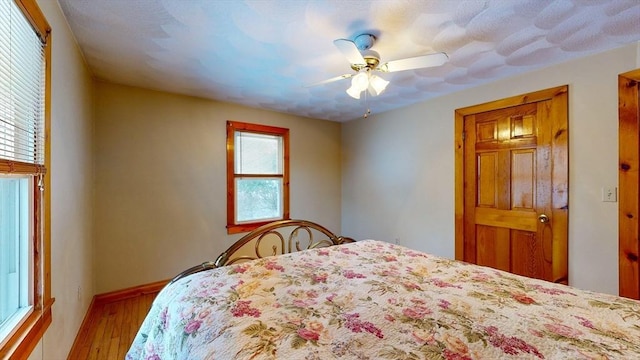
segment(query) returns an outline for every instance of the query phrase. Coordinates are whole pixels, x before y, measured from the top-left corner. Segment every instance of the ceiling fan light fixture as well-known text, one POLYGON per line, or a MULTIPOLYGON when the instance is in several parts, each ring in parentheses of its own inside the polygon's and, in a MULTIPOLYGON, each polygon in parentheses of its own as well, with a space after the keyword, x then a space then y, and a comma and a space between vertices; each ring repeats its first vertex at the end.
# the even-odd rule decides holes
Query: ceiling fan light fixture
POLYGON ((346 90, 346 93, 353 98, 358 99, 360 99, 360 93, 363 91, 356 88, 352 85, 351 87, 346 90))
POLYGON ((380 77, 375 75, 371 75, 369 82, 368 90, 373 96, 377 96, 381 94, 386 88, 389 83, 389 81, 385 80, 384 79, 380 77))
POLYGON ((352 78, 352 87, 359 90, 359 91, 363 91, 367 89, 369 85, 368 73, 366 72, 360 72, 352 78))
POLYGON ((368 73, 364 72, 361 72, 356 75, 352 77, 351 86, 346 92, 350 96, 356 99, 360 99, 360 93, 368 89, 369 85, 368 73))

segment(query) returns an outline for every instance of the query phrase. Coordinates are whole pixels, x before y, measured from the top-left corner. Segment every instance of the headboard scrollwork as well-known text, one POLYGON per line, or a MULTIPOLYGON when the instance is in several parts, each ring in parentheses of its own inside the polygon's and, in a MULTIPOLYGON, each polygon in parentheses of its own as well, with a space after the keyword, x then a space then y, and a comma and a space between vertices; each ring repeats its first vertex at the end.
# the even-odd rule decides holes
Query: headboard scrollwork
POLYGON ((188 269, 179 274, 170 281, 173 282, 185 276, 205 270, 250 260, 310 249, 338 245, 353 242, 352 238, 338 236, 319 224, 305 220, 281 220, 264 225, 243 236, 213 261, 205 262, 188 269))

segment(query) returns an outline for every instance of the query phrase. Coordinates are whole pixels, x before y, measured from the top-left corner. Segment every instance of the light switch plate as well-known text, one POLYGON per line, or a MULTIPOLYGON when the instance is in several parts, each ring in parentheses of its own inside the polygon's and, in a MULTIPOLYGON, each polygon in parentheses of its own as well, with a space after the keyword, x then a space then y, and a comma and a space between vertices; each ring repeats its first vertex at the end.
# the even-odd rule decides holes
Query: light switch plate
POLYGON ((617 188, 615 187, 603 187, 602 190, 602 201, 605 202, 617 202, 617 188))

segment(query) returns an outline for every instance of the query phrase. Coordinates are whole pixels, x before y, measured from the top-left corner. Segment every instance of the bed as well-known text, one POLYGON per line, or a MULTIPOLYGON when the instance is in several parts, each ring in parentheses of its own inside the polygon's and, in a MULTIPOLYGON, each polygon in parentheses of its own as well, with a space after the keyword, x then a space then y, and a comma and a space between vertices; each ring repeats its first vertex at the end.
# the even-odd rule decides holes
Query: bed
POLYGON ((297 220, 276 223, 253 232, 240 240, 214 261, 198 265, 180 274, 159 293, 131 346, 126 359, 510 359, 640 359, 640 301, 633 300, 523 277, 497 270, 439 257, 390 243, 373 240, 356 241, 335 235, 318 224, 297 220), (319 229, 325 240, 311 237, 305 244, 296 240, 302 235, 308 236, 319 229), (293 226, 294 230, 285 235, 278 233, 281 229, 293 226), (266 253, 259 250, 268 241, 266 253))

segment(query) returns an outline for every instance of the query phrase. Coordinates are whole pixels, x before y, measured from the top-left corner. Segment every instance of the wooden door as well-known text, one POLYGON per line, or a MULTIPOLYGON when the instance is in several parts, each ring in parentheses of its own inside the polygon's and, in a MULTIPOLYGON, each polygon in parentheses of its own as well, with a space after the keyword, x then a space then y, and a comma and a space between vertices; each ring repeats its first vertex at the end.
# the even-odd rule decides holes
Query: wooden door
POLYGON ((456 257, 464 261, 492 267, 522 275, 556 282, 567 283, 567 194, 568 190, 567 135, 567 87, 561 87, 462 109, 456 110, 457 130, 461 132, 459 148, 456 153, 456 182, 462 182, 461 188, 456 189, 456 257))
POLYGON ((619 295, 640 300, 640 226, 639 222, 640 210, 640 68, 633 71, 619 75, 619 212, 619 295))

